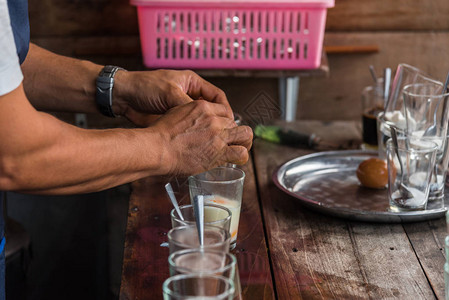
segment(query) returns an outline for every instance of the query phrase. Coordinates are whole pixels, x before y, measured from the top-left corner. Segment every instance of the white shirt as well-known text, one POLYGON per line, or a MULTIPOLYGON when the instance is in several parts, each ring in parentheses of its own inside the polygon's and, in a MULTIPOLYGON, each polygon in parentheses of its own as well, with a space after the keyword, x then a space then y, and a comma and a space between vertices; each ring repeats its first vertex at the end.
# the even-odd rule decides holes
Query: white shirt
POLYGON ((9 12, 6 0, 0 0, 0 96, 7 94, 17 88, 23 80, 23 75, 20 66, 19 58, 17 52, 13 34, 11 26, 9 12))

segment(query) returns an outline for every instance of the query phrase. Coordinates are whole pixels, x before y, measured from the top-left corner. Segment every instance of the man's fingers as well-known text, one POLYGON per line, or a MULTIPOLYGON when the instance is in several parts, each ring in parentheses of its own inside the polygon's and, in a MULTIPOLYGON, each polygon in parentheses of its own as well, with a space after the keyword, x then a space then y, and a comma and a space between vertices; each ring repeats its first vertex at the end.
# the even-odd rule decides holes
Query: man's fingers
POLYGON ((198 80, 200 81, 200 85, 199 96, 200 96, 209 101, 216 103, 218 103, 229 106, 229 103, 225 94, 223 91, 209 82, 201 78, 198 80))
POLYGON ((229 119, 233 121, 234 119, 229 116, 233 116, 232 109, 228 106, 217 103, 214 103, 203 100, 197 100, 195 101, 195 105, 201 106, 199 108, 199 112, 207 112, 211 113, 216 116, 223 117, 229 119))
POLYGON ((176 89, 176 94, 173 96, 177 98, 179 104, 180 103, 185 104, 193 101, 193 100, 189 95, 185 93, 180 89, 176 89))
POLYGON ((219 88, 202 78, 197 74, 192 72, 192 75, 190 80, 190 84, 188 88, 187 94, 195 99, 203 99, 210 102, 224 105, 224 106, 228 107, 227 117, 233 118, 232 109, 231 111, 230 105, 224 92, 219 88))
POLYGON ((194 74, 195 78, 190 79, 192 83, 189 87, 188 94, 193 98, 197 99, 201 97, 211 102, 224 104, 229 106, 229 103, 224 92, 219 88, 204 79, 195 73, 194 74))
POLYGON ((251 148, 253 136, 253 133, 250 127, 246 126, 239 126, 234 128, 226 129, 224 132, 224 139, 228 145, 239 145, 244 147, 248 150, 251 148))
POLYGON ((225 150, 223 154, 223 158, 225 162, 242 165, 246 163, 248 161, 249 157, 248 151, 245 147, 241 146, 233 145, 234 146, 229 146, 225 148, 225 150))

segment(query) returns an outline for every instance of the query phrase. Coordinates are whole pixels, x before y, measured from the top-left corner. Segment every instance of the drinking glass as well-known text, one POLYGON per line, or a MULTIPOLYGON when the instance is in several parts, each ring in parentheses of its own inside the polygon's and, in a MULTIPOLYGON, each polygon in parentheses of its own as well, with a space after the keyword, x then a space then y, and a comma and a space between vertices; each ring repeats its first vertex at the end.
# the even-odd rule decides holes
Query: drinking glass
POLYGON ((182 274, 180 275, 173 276, 165 280, 162 287, 164 300, 168 300, 201 299, 205 300, 209 299, 224 300, 229 300, 233 299, 235 290, 233 282, 228 278, 222 276, 197 274, 182 274))
POLYGON ((241 208, 242 196, 245 174, 242 170, 232 167, 219 167, 194 176, 189 176, 189 187, 191 200, 198 195, 202 195, 206 204, 217 204, 228 208, 232 213, 230 229, 231 237, 231 248, 234 248, 236 242, 241 208))
MULTIPOLYGON (((186 225, 173 228, 168 232, 169 253, 171 254, 179 250, 196 248, 200 247, 197 229, 195 225, 186 225)), ((230 242, 230 235, 228 230, 219 227, 213 226, 204 226, 204 244, 202 249, 207 250, 213 250, 225 252, 229 252, 230 242)))
POLYGON ((384 110, 383 79, 379 77, 377 84, 370 86, 366 86, 362 91, 361 97, 362 103, 362 140, 363 142, 362 147, 366 149, 374 148, 377 149, 378 142, 376 124, 376 119, 378 114, 384 110))
POLYGON ((443 84, 437 83, 412 84, 405 86, 403 90, 405 115, 406 117, 406 134, 413 138, 432 141, 438 144, 438 148, 435 166, 433 172, 429 195, 429 200, 441 200, 444 196, 444 186, 448 164, 447 137, 449 110, 449 93, 442 93, 443 89, 443 84))
MULTIPOLYGON (((220 227, 230 231, 230 226, 232 213, 229 209, 223 206, 214 204, 204 204, 204 224, 212 226, 220 227)), ((173 228, 185 225, 195 225, 196 223, 193 207, 190 203, 189 205, 183 205, 179 207, 184 220, 181 219, 175 209, 172 209, 170 214, 171 218, 172 228, 173 228)))
MULTIPOLYGON (((382 159, 386 160, 386 146, 387 142, 391 137, 391 128, 393 125, 396 129, 396 130, 398 137, 402 137, 405 136, 405 130, 403 129, 398 128, 394 122, 390 121, 385 118, 385 114, 386 113, 382 112, 378 114, 377 119, 377 127, 378 149, 378 157, 382 159)), ((405 125, 402 126, 405 128, 405 125)))
POLYGON ((437 144, 431 141, 425 141, 418 139, 411 139, 404 137, 397 137, 398 146, 396 146, 391 138, 387 143, 388 188, 388 193, 391 211, 403 211, 422 210, 426 209, 433 167, 435 163, 436 152, 438 148, 437 144))
POLYGON ((196 249, 186 249, 184 250, 177 251, 169 255, 168 259, 170 274, 172 276, 180 274, 187 274, 191 273, 198 274, 219 275, 234 280, 234 278, 236 267, 236 258, 232 253, 220 252, 212 250, 196 249))
POLYGON ((432 79, 421 70, 407 64, 402 63, 398 65, 391 87, 391 88, 384 112, 378 115, 377 120, 378 148, 378 154, 379 158, 386 159, 386 143, 389 138, 391 138, 390 129, 391 126, 395 126, 399 136, 405 135, 406 123, 403 98, 403 88, 409 84, 418 83, 437 83, 439 82, 432 79))
POLYGON ((391 87, 391 91, 390 91, 388 100, 386 104, 384 118, 389 121, 395 124, 397 128, 401 129, 405 129, 405 120, 403 106, 403 88, 409 84, 420 83, 441 83, 431 78, 421 70, 415 67, 411 66, 407 64, 402 63, 398 65, 391 87))

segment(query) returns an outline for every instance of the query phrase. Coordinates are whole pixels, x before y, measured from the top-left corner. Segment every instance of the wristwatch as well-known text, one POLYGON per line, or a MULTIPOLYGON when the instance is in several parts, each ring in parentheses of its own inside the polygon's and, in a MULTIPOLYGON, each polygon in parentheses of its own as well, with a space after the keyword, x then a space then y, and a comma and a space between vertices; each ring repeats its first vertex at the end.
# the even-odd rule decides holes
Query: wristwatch
POLYGON ((103 115, 113 118, 117 116, 113 113, 112 106, 112 95, 114 84, 114 76, 118 70, 124 70, 123 68, 115 66, 110 65, 106 65, 101 71, 96 81, 96 98, 95 98, 98 108, 103 115))

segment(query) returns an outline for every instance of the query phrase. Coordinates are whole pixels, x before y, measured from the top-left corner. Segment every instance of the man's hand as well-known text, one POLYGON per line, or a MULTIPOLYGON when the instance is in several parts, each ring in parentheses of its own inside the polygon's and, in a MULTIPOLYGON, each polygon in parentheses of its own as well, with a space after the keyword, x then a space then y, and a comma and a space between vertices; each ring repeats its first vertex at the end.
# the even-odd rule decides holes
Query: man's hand
POLYGON ((146 115, 150 114, 162 114, 174 107, 197 100, 202 99, 213 103, 217 103, 227 107, 226 117, 233 118, 229 104, 223 91, 205 80, 192 71, 158 70, 154 71, 132 72, 117 71, 114 90, 113 109, 116 114, 124 116, 137 125, 142 126, 148 126, 146 115))
MULTIPOLYGON (((160 115, 172 108, 192 101, 201 99, 215 103, 219 103, 229 108, 227 114, 229 118, 233 117, 229 104, 223 91, 218 88, 191 71, 160 70, 152 71, 126 71, 120 70, 115 75, 113 93, 113 110, 115 114, 124 116, 138 126, 147 127, 156 119, 150 115, 160 115)), ((87 61, 75 59, 55 54, 31 43, 28 55, 21 68, 24 74, 24 86, 27 98, 36 110, 87 113, 99 113, 95 100, 96 87, 95 82, 103 66, 87 61)))
POLYGON ((165 173, 175 175, 181 174, 186 175, 200 173, 226 163, 244 164, 248 159, 248 152, 252 143, 252 130, 246 126, 237 126, 232 118, 228 118, 231 112, 227 105, 199 100, 173 108, 160 118, 151 128, 160 133, 164 142, 163 167, 165 173))

